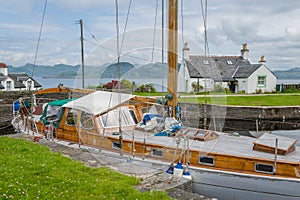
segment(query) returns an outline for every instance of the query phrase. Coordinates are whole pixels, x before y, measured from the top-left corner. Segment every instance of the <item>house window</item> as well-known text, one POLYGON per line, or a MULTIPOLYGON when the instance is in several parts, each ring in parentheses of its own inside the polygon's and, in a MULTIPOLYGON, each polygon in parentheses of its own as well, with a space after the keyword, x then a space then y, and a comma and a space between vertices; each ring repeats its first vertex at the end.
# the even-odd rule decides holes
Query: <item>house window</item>
POLYGON ((266 85, 266 76, 258 76, 258 80, 257 85, 261 87, 267 86, 266 85))
POLYGON ((28 81, 27 84, 27 89, 30 90, 31 89, 32 81, 28 81))
POLYGON ((203 156, 199 156, 199 163, 205 165, 214 166, 214 158, 213 157, 203 156))
POLYGON ((81 126, 85 129, 93 129, 94 125, 93 119, 91 114, 90 114, 86 112, 82 112, 81 114, 80 123, 81 121, 81 126))
POLYGON ((75 126, 76 125, 77 117, 77 110, 73 109, 70 109, 69 111, 66 119, 67 125, 71 126, 75 126))
POLYGON ((11 81, 7 81, 6 84, 6 90, 12 90, 12 82, 11 81))
POLYGON ((265 173, 272 173, 274 172, 273 165, 264 164, 256 163, 255 164, 255 171, 265 173))
POLYGON ((203 64, 208 65, 209 65, 209 61, 207 60, 203 60, 203 64))
POLYGON ((231 60, 227 60, 227 64, 230 65, 232 65, 233 64, 231 60))

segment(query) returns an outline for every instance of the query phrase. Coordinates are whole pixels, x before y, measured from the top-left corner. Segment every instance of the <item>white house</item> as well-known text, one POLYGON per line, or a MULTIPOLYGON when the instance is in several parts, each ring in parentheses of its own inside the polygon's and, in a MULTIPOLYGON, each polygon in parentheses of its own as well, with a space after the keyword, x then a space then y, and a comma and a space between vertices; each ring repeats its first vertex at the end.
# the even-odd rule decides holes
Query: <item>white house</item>
POLYGON ((277 78, 271 70, 265 65, 265 61, 263 56, 258 64, 251 64, 247 57, 249 51, 246 44, 243 45, 240 56, 211 56, 189 55, 189 49, 186 42, 184 49, 184 57, 182 61, 178 79, 178 92, 193 92, 194 90, 192 84, 201 85, 201 91, 211 91, 216 89, 216 85, 218 85, 229 90, 234 93, 240 92, 251 93, 276 91, 276 84, 277 78))
POLYGON ((3 91, 10 91, 29 90, 37 90, 41 88, 43 87, 36 81, 27 74, 26 73, 14 74, 9 74, 8 71, 6 64, 2 63, 0 63, 0 90, 3 91))

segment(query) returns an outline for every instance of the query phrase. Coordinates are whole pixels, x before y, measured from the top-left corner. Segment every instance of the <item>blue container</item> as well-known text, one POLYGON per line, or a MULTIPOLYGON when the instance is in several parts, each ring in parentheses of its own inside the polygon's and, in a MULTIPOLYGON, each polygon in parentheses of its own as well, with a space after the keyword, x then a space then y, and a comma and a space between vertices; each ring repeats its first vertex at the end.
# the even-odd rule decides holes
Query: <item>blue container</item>
POLYGON ((20 107, 20 102, 19 101, 15 101, 13 104, 13 110, 16 111, 14 112, 19 111, 20 107))

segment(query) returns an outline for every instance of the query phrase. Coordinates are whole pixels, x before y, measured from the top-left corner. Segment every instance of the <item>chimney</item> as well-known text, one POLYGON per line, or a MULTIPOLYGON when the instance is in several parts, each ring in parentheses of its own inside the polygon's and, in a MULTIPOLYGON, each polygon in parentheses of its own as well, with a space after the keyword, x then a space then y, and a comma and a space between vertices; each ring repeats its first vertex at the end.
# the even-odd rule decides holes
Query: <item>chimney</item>
POLYGON ((185 60, 189 60, 190 52, 190 50, 188 46, 188 42, 185 42, 184 44, 183 53, 183 57, 185 60))
POLYGON ((259 63, 263 64, 267 62, 266 61, 264 56, 263 54, 260 58, 259 63))
POLYGON ((241 57, 244 59, 248 59, 249 48, 248 50, 247 45, 247 43, 244 43, 242 46, 241 53, 241 57))
POLYGON ((4 63, 0 63, 0 73, 1 73, 5 76, 9 75, 8 74, 8 69, 6 64, 4 63))

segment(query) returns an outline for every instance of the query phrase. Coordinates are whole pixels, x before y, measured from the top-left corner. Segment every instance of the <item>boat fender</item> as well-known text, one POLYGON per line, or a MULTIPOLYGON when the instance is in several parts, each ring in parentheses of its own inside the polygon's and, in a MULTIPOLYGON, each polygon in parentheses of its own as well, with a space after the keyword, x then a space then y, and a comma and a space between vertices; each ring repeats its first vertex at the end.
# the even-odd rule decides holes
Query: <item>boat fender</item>
POLYGON ((174 176, 181 177, 182 177, 184 168, 183 167, 181 162, 178 162, 174 168, 174 174, 173 172, 174 176))
POLYGON ((166 173, 171 174, 175 173, 174 172, 174 164, 171 164, 167 170, 166 169, 166 173))
POLYGON ((233 136, 237 136, 237 137, 241 135, 237 132, 233 132, 232 135, 233 136))
POLYGON ((192 177, 189 171, 185 169, 183 172, 183 176, 182 177, 189 180, 192 180, 192 177))

